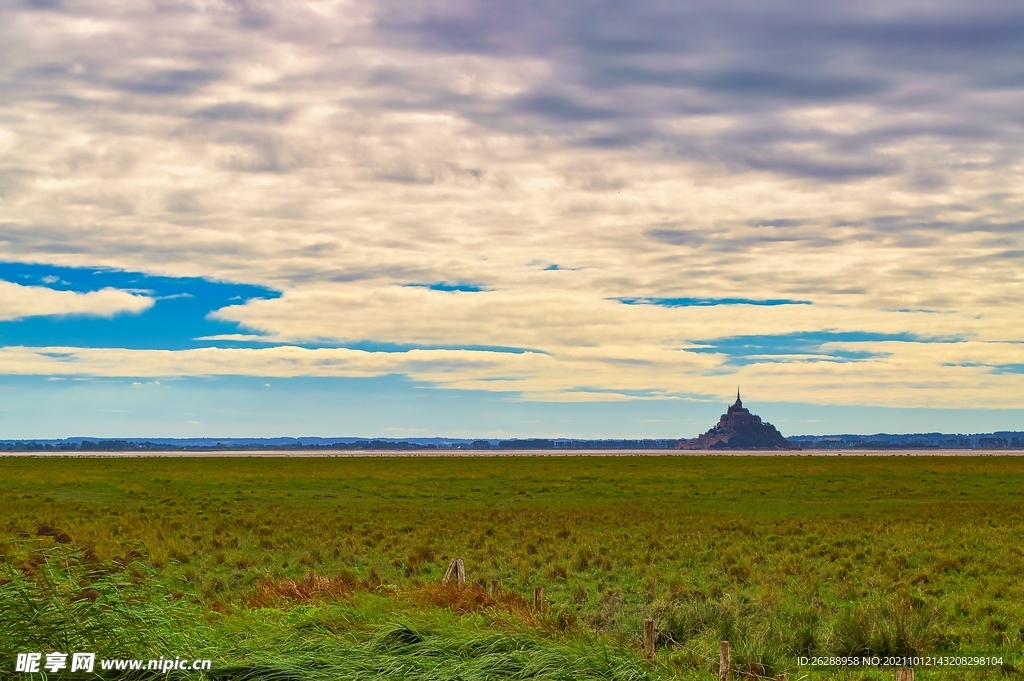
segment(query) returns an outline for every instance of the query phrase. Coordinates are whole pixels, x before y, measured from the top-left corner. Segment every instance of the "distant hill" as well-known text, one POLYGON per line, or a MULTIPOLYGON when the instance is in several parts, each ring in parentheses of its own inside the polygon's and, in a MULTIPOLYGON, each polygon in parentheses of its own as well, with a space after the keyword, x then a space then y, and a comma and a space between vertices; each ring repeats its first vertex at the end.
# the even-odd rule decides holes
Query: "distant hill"
POLYGON ((785 439, 773 425, 766 422, 743 407, 738 390, 736 402, 727 409, 716 425, 705 433, 694 439, 680 441, 676 449, 691 450, 788 450, 799 448, 785 439))

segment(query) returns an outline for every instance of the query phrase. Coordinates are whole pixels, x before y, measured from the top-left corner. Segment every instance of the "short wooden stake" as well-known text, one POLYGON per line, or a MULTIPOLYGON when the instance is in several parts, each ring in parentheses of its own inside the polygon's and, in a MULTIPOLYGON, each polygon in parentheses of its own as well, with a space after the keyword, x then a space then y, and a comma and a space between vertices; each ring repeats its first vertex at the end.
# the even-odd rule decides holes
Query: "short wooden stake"
POLYGON ((543 608, 543 586, 535 586, 534 591, 534 607, 537 612, 542 612, 543 608))
POLYGON ((499 583, 497 579, 492 579, 490 583, 490 593, 492 597, 496 597, 498 594, 498 589, 499 583))
POLYGON ((730 646, 728 641, 721 641, 719 650, 720 654, 719 667, 719 681, 727 681, 730 670, 730 654, 729 652, 730 646))
POLYGON ((457 567, 457 563, 458 559, 452 558, 447 569, 442 581, 442 583, 447 584, 452 577, 456 575, 457 567))
POLYGON ((913 668, 906 667, 896 669, 896 681, 914 681, 914 675, 913 668))
POLYGON ((778 681, 788 681, 788 676, 786 673, 782 673, 778 675, 777 680, 778 681))
POLYGON ((644 653, 646 660, 653 661, 655 657, 655 636, 654 619, 644 619, 644 653))
POLYGON ((465 584, 465 573, 464 562, 462 558, 453 558, 450 562, 442 581, 442 583, 447 584, 454 576, 457 585, 462 586, 465 584))

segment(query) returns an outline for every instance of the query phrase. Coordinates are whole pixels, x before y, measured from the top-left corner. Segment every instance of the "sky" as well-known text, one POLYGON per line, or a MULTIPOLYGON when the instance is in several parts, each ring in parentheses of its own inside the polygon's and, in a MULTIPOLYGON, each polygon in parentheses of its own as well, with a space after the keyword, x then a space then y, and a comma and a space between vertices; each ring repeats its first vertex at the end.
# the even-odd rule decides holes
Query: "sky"
POLYGON ((80 436, 691 437, 711 426, 740 386, 747 405, 786 434, 1024 430, 1024 4, 1003 1, 747 2, 426 0, 321 2, 0 0, 0 439, 80 436))

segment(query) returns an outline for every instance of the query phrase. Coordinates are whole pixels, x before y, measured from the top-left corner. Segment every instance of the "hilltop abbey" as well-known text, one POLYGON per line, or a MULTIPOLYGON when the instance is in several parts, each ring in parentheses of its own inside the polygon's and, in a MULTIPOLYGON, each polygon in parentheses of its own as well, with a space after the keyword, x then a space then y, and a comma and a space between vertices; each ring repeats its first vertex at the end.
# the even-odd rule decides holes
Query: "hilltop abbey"
POLYGON ((677 449, 694 450, 709 450, 730 449, 785 450, 797 448, 788 442, 772 424, 766 422, 743 407, 738 389, 736 401, 721 417, 718 424, 705 433, 694 439, 682 440, 677 444, 677 449))

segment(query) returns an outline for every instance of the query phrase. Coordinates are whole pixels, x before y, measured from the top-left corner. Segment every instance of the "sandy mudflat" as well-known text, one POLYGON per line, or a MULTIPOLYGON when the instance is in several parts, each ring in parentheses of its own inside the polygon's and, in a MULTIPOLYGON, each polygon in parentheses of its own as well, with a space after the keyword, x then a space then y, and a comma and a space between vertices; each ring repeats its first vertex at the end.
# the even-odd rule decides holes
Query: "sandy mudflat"
POLYGON ((160 457, 207 458, 228 457, 247 458, 395 457, 531 457, 554 456, 562 457, 579 456, 843 456, 851 457, 866 456, 932 456, 955 457, 988 456, 1024 456, 1024 450, 1000 449, 862 449, 852 450, 813 449, 784 451, 766 450, 744 450, 722 451, 653 449, 617 450, 583 449, 529 450, 422 450, 400 451, 362 450, 345 451, 327 450, 305 450, 297 451, 283 450, 261 451, 235 450, 213 451, 136 451, 114 452, 0 452, 0 456, 90 458, 155 458, 160 457))

